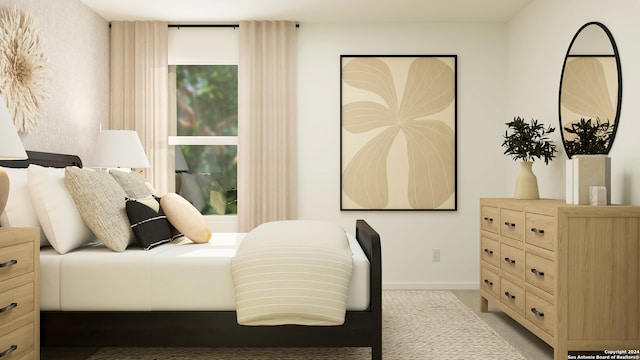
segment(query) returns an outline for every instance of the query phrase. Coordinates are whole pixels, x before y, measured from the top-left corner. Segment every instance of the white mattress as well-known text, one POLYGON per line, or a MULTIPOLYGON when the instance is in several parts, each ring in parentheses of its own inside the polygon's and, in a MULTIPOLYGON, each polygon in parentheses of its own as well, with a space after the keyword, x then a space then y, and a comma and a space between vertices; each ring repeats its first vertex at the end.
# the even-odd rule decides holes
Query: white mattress
MULTIPOLYGON (((230 311, 235 309, 234 287, 230 273, 230 261, 245 234, 219 233, 213 235, 209 243, 197 244, 177 242, 163 245, 148 251, 140 249, 129 249, 121 253, 114 252, 102 246, 88 247, 61 255, 50 248, 41 248, 40 257, 41 311, 100 311, 199 310, 230 311)), ((347 234, 353 255, 353 271, 348 293, 347 310, 367 310, 369 303, 369 262, 353 235, 347 234)))

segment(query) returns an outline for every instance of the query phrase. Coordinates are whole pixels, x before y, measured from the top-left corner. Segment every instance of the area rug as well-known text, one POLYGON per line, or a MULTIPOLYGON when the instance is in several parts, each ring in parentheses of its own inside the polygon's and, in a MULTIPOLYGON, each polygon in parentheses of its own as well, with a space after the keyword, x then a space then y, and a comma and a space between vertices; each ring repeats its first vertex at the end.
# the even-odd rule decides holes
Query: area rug
MULTIPOLYGON (((456 296, 447 291, 383 291, 383 359, 417 359, 475 359, 479 360, 496 359, 522 360, 526 359, 495 332, 470 309, 460 302, 456 296)), ((370 348, 183 348, 101 348, 87 360, 213 360, 217 359, 234 360, 284 360, 305 359, 322 360, 347 359, 371 359, 370 348)))

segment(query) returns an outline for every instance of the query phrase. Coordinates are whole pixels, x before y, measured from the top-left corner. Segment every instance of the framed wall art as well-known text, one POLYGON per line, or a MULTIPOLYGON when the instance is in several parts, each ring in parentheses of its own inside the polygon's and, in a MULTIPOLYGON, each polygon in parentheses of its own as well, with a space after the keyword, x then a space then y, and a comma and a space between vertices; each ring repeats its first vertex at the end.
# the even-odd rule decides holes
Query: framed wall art
POLYGON ((457 55, 386 55, 382 56, 366 55, 341 55, 341 210, 448 210, 457 210, 456 149, 457 55))

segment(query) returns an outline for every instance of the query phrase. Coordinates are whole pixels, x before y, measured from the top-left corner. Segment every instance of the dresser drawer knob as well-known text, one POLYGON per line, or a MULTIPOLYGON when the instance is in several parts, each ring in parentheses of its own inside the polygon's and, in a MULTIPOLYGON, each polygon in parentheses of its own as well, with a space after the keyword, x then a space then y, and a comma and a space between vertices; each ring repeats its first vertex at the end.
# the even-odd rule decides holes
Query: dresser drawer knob
POLYGON ((504 260, 506 262, 513 265, 514 264, 516 263, 516 260, 512 259, 508 258, 510 257, 505 257, 504 260))
POLYGON ((505 296, 510 299, 513 300, 517 297, 516 296, 511 294, 508 291, 504 293, 505 296))
POLYGON ((493 222, 493 218, 489 217, 484 217, 484 220, 491 223, 493 222))
POLYGON ((544 313, 540 312, 535 308, 531 308, 531 310, 536 316, 540 317, 544 317, 544 313))
POLYGON ((544 230, 542 229, 535 228, 531 228, 531 231, 537 234, 544 234, 544 230))
POLYGON ((12 353, 18 348, 17 345, 11 345, 8 349, 0 353, 0 358, 7 356, 12 353))
POLYGON ((493 282, 487 279, 486 280, 485 278, 484 283, 490 286, 493 286, 493 282))
POLYGON ((532 267, 531 272, 538 276, 544 276, 544 272, 540 271, 535 268, 533 268, 532 267))
POLYGON ((484 249, 484 252, 489 255, 493 255, 494 252, 492 250, 488 249, 484 249))
POLYGON ((0 313, 3 313, 11 310, 17 307, 18 305, 18 304, 14 302, 7 306, 2 308, 0 308, 0 313))
POLYGON ((515 228, 516 224, 514 223, 509 222, 505 222, 504 224, 509 227, 511 228, 515 228))
POLYGON ((16 260, 11 260, 9 261, 4 263, 0 263, 0 268, 3 268, 12 266, 18 263, 18 261, 16 260))

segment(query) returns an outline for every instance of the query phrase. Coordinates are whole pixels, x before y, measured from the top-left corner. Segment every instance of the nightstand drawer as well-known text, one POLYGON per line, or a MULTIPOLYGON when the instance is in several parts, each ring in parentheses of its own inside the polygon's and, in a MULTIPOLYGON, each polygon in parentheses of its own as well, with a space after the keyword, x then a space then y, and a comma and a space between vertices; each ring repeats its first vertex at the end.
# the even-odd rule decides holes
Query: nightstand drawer
POLYGON ((0 353, 4 352, 8 352, 3 359, 20 359, 36 350, 34 346, 34 326, 32 322, 18 329, 0 337, 0 353))
POLYGON ((481 267, 481 283, 480 285, 482 289, 492 294, 495 298, 500 298, 500 279, 499 275, 492 271, 484 267, 481 267))
POLYGON ((481 259, 486 262, 498 268, 500 267, 500 246, 498 241, 482 236, 481 239, 481 259))
POLYGON ((526 297, 526 310, 525 317, 530 321, 551 335, 554 336, 555 311, 552 304, 528 291, 526 297))
POLYGON ((16 288, 0 293, 0 327, 22 316, 34 311, 34 283, 32 282, 16 288))
POLYGON ((500 268, 505 271, 515 276, 519 279, 523 279, 525 263, 524 251, 511 246, 505 244, 501 244, 500 251, 500 268))
POLYGON ((525 280, 529 283, 543 290, 552 295, 554 294, 555 282, 556 276, 554 262, 550 260, 531 253, 526 253, 526 261, 525 280))
POLYGON ((485 206, 481 206, 481 229, 494 233, 499 234, 499 209, 495 207, 485 206))
POLYGON ((500 214, 500 234, 506 237, 521 241, 525 240, 524 239, 524 213, 520 211, 511 210, 507 209, 501 209, 500 214))
POLYGON ((0 248, 0 281, 2 281, 24 274, 34 271, 34 245, 31 241, 30 243, 24 243, 0 248))
POLYGON ((524 296, 524 292, 523 288, 514 284, 506 279, 502 278, 501 281, 501 298, 502 302, 519 313, 521 315, 524 308, 525 301, 524 296))
POLYGON ((526 214, 526 223, 525 240, 527 243, 553 251, 555 250, 554 247, 556 236, 555 222, 553 217, 549 216, 529 213, 526 214))

